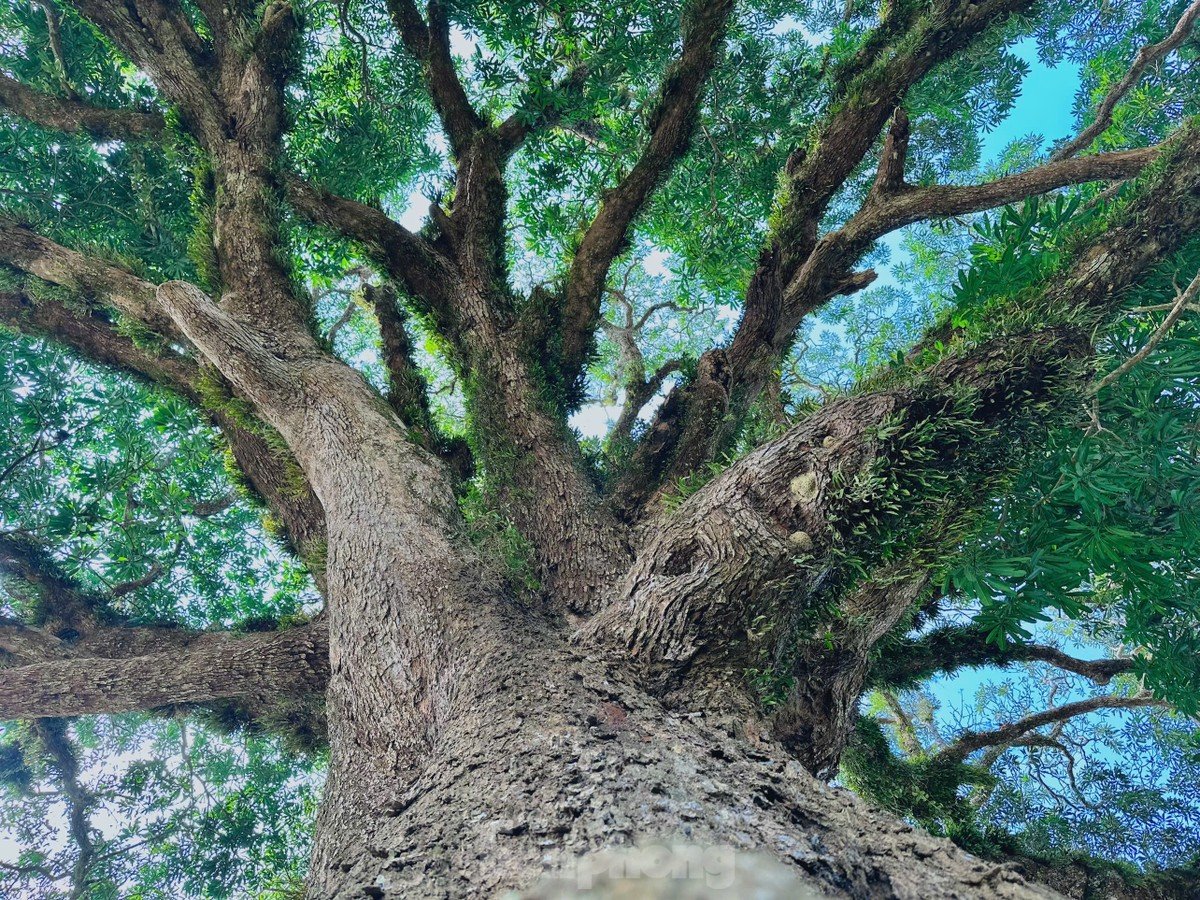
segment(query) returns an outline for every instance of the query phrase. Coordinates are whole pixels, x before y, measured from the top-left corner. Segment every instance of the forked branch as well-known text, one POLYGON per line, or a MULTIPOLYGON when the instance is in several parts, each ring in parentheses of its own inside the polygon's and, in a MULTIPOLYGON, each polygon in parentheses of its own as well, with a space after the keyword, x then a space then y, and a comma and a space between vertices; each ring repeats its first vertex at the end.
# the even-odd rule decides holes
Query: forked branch
POLYGON ((650 138, 638 161, 620 183, 606 194, 595 217, 587 229, 574 256, 568 277, 563 317, 563 369, 571 378, 583 368, 599 318, 603 291, 612 263, 628 243, 630 227, 657 187, 687 150, 697 119, 703 89, 718 58, 721 44, 734 6, 733 0, 700 0, 691 7, 680 56, 665 75, 659 100, 650 116, 650 138))
POLYGON ((429 92, 456 157, 463 155, 476 133, 486 124, 472 106, 455 69, 450 44, 449 26, 444 9, 438 0, 429 0, 427 24, 413 0, 388 0, 388 8, 396 28, 409 52, 422 63, 429 92))
POLYGON ((361 244, 369 256, 376 261, 415 299, 424 304, 430 313, 440 316, 449 315, 451 300, 448 292, 453 284, 454 272, 452 262, 429 241, 403 227, 378 208, 334 194, 301 178, 293 177, 286 181, 287 199, 297 211, 316 224, 323 225, 361 244))
POLYGON ((1137 175, 1161 153, 1163 145, 1055 161, 985 183, 962 186, 943 185, 913 186, 903 182, 903 167, 896 157, 902 144, 897 137, 898 130, 908 131, 906 118, 900 130, 898 110, 898 120, 887 140, 875 185, 861 209, 841 228, 821 238, 784 291, 783 313, 780 320, 781 329, 795 329, 803 317, 842 291, 842 282, 858 259, 877 239, 915 222, 965 215, 999 207, 1068 186, 1095 181, 1123 180, 1137 175))

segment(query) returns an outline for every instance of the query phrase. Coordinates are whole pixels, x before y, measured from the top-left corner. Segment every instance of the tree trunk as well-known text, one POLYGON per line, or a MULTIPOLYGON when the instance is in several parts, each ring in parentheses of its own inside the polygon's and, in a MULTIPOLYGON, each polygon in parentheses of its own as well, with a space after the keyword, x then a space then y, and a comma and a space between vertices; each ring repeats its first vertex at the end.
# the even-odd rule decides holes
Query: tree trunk
MULTIPOLYGON (((945 897, 1049 897, 1051 893, 1027 885, 1008 869, 984 863, 887 815, 872 812, 848 793, 821 785, 750 722, 736 729, 682 709, 668 709, 639 689, 617 665, 574 649, 556 624, 530 615, 512 613, 473 623, 462 632, 473 648, 472 664, 458 674, 450 702, 452 710, 420 764, 391 763, 392 792, 375 792, 369 809, 359 805, 373 775, 338 763, 338 754, 357 741, 344 722, 332 721, 333 775, 327 788, 309 887, 310 896, 323 898, 489 896, 547 881, 569 897, 615 866, 597 851, 634 846, 693 848, 692 876, 722 887, 753 873, 767 855, 784 860, 792 872, 788 888, 768 895, 796 897, 805 882, 832 896, 926 898, 945 897), (337 813, 348 803, 357 810, 354 818, 337 813)), ((369 631, 358 628, 358 641, 370 641, 369 631)), ((671 883, 648 881, 647 889, 671 883)))

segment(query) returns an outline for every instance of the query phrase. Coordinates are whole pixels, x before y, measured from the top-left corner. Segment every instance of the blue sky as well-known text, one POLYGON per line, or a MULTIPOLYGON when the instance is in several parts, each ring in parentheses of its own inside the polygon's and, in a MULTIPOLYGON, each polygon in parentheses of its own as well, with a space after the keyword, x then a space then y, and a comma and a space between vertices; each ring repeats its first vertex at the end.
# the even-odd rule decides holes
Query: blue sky
MULTIPOLYGON (((1077 129, 1072 113, 1075 95, 1080 83, 1079 66, 1065 62, 1054 68, 1046 66, 1038 59, 1036 44, 1032 39, 1025 39, 1014 48, 1015 54, 1030 64, 1030 73, 1023 82, 1021 93, 1010 115, 983 140, 984 163, 995 161, 1012 141, 1038 133, 1049 142, 1068 136, 1077 129)), ((947 706, 962 706, 973 699, 982 685, 998 677, 997 669, 966 669, 953 676, 936 679, 931 686, 934 697, 947 706)), ((1072 652, 1078 649, 1082 655, 1095 655, 1081 648, 1071 648, 1072 652)))
POLYGON ((1031 71, 1023 83, 1020 96, 1012 112, 996 129, 986 136, 983 146, 985 160, 997 158, 1011 141, 1032 133, 1040 134, 1051 141, 1068 136, 1076 129, 1072 114, 1074 98, 1080 82, 1080 74, 1078 65, 1065 62, 1053 68, 1043 65, 1038 58, 1034 39, 1026 39, 1015 46, 1014 53, 1030 65, 1031 71))

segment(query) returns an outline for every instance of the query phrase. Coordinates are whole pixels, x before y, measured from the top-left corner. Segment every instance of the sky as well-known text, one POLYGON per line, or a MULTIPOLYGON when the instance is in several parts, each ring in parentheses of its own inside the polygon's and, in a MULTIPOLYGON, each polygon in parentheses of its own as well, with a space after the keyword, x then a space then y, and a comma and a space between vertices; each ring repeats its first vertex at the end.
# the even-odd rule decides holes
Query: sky
MULTIPOLYGON (((1011 113, 999 126, 986 136, 983 142, 983 163, 996 161, 1012 141, 1038 133, 1049 143, 1072 134, 1076 125, 1072 114, 1074 97, 1080 83, 1080 71, 1077 65, 1065 61, 1054 68, 1044 65, 1038 58, 1036 44, 1032 39, 1026 39, 1014 47, 1014 53, 1030 65, 1030 71, 1023 83, 1020 95, 1011 113)), ((931 685, 933 696, 947 707, 962 707, 970 704, 982 685, 997 678, 997 668, 963 669, 954 675, 935 679, 931 685)), ((903 258, 898 246, 899 233, 889 243, 893 250, 893 259, 898 261, 903 258)), ((1071 647, 1071 651, 1083 655, 1096 655, 1085 648, 1071 647)))

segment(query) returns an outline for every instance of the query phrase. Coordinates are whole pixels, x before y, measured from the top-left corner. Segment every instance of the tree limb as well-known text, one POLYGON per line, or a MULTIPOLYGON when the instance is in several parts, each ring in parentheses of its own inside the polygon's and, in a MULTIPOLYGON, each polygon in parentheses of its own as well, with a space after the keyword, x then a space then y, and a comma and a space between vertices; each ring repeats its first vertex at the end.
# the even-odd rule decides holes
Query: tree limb
POLYGON ((175 339, 181 334, 155 301, 155 286, 124 268, 63 246, 11 220, 0 218, 0 261, 54 284, 78 291, 87 297, 99 298, 161 335, 175 339))
POLYGON ((206 148, 218 147, 225 138, 224 118, 211 81, 212 51, 196 31, 177 0, 129 0, 123 3, 111 3, 106 0, 73 0, 74 7, 123 50, 130 60, 151 77, 157 86, 178 108, 187 126, 206 148))
MULTIPOLYGON (((886 471, 888 479, 899 478, 910 465, 917 480, 970 470, 977 497, 945 497, 929 510, 921 535, 929 547, 955 533, 954 521, 987 495, 990 472, 1000 477, 1004 449, 985 442, 1015 423, 1025 423, 1033 404, 1062 402, 1086 388, 1078 361, 1092 355, 1091 330, 1116 315, 1123 293, 1200 229, 1200 131, 1183 129, 1164 166, 1110 225, 1053 278, 1045 281, 1036 300, 1023 296, 1020 301, 1068 318, 1059 324, 947 344, 950 349, 926 368, 828 403, 788 431, 735 462, 680 504, 659 514, 613 602, 587 625, 589 639, 620 648, 639 660, 654 683, 670 689, 712 690, 712 682, 773 659, 773 640, 790 638, 788 608, 810 596, 823 597, 827 580, 836 583, 842 559, 856 541, 870 559, 874 531, 830 524, 855 521, 854 500, 842 489, 848 472, 886 471), (910 421, 914 436, 924 427, 948 428, 962 397, 973 396, 967 440, 918 439, 943 462, 910 462, 879 439, 882 424, 910 421), (751 626, 761 615, 784 629, 756 639, 751 626), (983 471, 970 461, 973 451, 989 454, 983 471)), ((841 610, 847 622, 864 621, 848 649, 864 655, 889 632, 898 604, 917 602, 928 563, 900 560, 898 571, 882 570, 878 590, 842 590, 841 610)), ((818 635, 813 644, 814 654, 826 653, 818 635)), ((853 709, 856 696, 842 701, 853 709)), ((869 587, 859 574, 854 583, 869 587)))
POLYGON ((477 132, 483 128, 485 123, 471 105, 455 69, 450 47, 448 19, 439 0, 430 0, 428 7, 429 21, 427 25, 413 0, 388 0, 388 8, 396 28, 409 52, 422 62, 427 86, 455 156, 462 156, 477 132))
POLYGON ((1073 139, 1055 150, 1051 155, 1052 162, 1067 159, 1085 149, 1110 126, 1115 107, 1136 84, 1147 67, 1160 60, 1179 47, 1189 38, 1197 20, 1200 16, 1200 0, 1187 7, 1170 34, 1160 42, 1142 47, 1138 52, 1131 66, 1122 79, 1109 90, 1097 109, 1092 123, 1084 129, 1073 139))
POLYGON ((1170 708, 1171 704, 1147 694, 1141 694, 1131 697, 1124 697, 1107 695, 1069 703, 1027 716, 1017 721, 983 732, 968 732, 936 755, 938 760, 963 762, 972 752, 997 744, 1010 744, 1039 727, 1065 721, 1077 716, 1103 709, 1133 709, 1149 707, 1170 708))
POLYGON ((912 719, 905 710, 898 696, 892 691, 884 689, 879 692, 894 719, 893 723, 896 729, 897 741, 901 749, 913 756, 923 753, 924 749, 912 719))
MULTIPOLYGON (((38 625, 46 630, 42 633, 47 637, 59 637, 63 634, 77 635, 91 631, 97 626, 103 605, 100 599, 79 589, 75 583, 65 575, 43 547, 29 539, 9 532, 0 532, 0 572, 29 586, 39 597, 41 609, 38 625)), ((26 652, 33 650, 36 643, 53 656, 59 655, 47 641, 43 641, 30 634, 10 631, 7 639, 19 642, 26 652)))
POLYGON ((966 667, 1005 666, 1018 662, 1042 662, 1084 677, 1100 685, 1106 685, 1116 676, 1133 670, 1136 661, 1131 658, 1082 660, 1049 645, 1009 642, 1002 646, 987 641, 987 631, 971 625, 936 628, 915 638, 906 638, 883 646, 871 669, 870 683, 902 689, 915 687, 934 675, 952 673, 966 667))
POLYGON ((0 290, 0 323, 28 334, 45 336, 67 346, 87 360, 118 369, 171 389, 197 402, 196 385, 198 371, 194 360, 166 346, 153 351, 140 347, 117 329, 100 310, 78 311, 63 304, 32 297, 26 290, 0 290))
POLYGON ((63 93, 71 99, 78 99, 78 94, 71 82, 67 70, 66 60, 62 44, 60 17, 53 0, 37 0, 43 11, 47 29, 48 40, 55 65, 56 74, 63 93))
POLYGON ((97 140, 143 141, 160 138, 165 128, 165 120, 157 112, 142 112, 134 110, 101 108, 74 98, 60 98, 35 90, 0 72, 0 108, 45 128, 71 134, 84 133, 97 140))
POLYGON ((649 116, 650 138, 638 161, 617 187, 607 192, 595 217, 587 229, 575 253, 568 276, 563 313, 563 365, 569 381, 582 369, 591 346, 599 315, 603 290, 611 265, 628 242, 629 229, 657 187, 687 150, 697 119, 703 89, 718 58, 722 41, 734 6, 733 0, 698 0, 689 9, 681 54, 664 77, 660 98, 649 116))
MULTIPOLYGON (((626 518, 637 519, 661 486, 686 476, 727 450, 748 412, 777 373, 798 319, 785 301, 785 293, 818 244, 820 223, 831 201, 864 158, 910 88, 940 63, 966 48, 988 28, 1031 5, 1032 0, 988 0, 979 4, 962 0, 938 0, 927 8, 904 4, 912 23, 897 16, 886 16, 850 67, 827 116, 813 128, 810 140, 791 154, 785 166, 777 225, 759 259, 744 298, 744 314, 729 345, 707 352, 700 368, 709 375, 674 391, 633 456, 628 477, 616 485, 614 502, 626 518)), ((841 270, 819 280, 828 292, 820 302, 864 284, 864 279, 841 270)), ((897 130, 884 175, 885 186, 898 167, 902 130, 897 130)))
POLYGON ((957 216, 998 207, 1073 184, 1134 177, 1162 153, 1162 144, 1149 147, 1051 162, 983 184, 963 186, 913 186, 903 183, 903 169, 893 161, 882 164, 873 191, 859 211, 840 229, 821 238, 782 294, 784 311, 776 328, 790 334, 804 317, 843 289, 840 281, 875 240, 913 222, 957 216))
POLYGON ((68 808, 68 831, 78 853, 71 875, 70 900, 78 900, 86 895, 89 873, 95 857, 95 847, 89 813, 95 802, 95 796, 82 784, 78 757, 67 732, 67 723, 60 719, 48 718, 34 722, 33 731, 51 761, 68 808))
MULTIPOLYGON (((213 399, 210 388, 221 379, 194 360, 165 345, 150 351, 119 331, 101 309, 88 309, 85 301, 77 308, 45 298, 34 298, 23 290, 0 291, 0 323, 29 334, 47 337, 72 349, 83 358, 171 389, 203 410, 229 443, 233 456, 256 493, 277 515, 299 555, 306 560, 319 586, 324 584, 323 558, 325 542, 325 517, 320 503, 299 474, 294 464, 260 433, 246 426, 245 417, 213 399)), ((39 272, 73 278, 72 270, 59 273, 53 265, 38 266, 39 272)), ((133 284, 140 304, 143 292, 154 287, 135 279, 133 284)), ((70 260, 73 252, 47 241, 54 258, 61 252, 70 260)), ((158 310, 155 321, 161 322, 165 314, 158 310)), ((7 248, 0 242, 0 259, 7 248)), ((124 273, 120 283, 133 276, 124 273)), ((127 308, 138 311, 131 303, 127 308)))
POLYGON ((460 479, 468 479, 473 471, 472 451, 463 439, 445 437, 435 421, 429 405, 429 385, 413 357, 414 348, 407 329, 405 312, 400 305, 395 289, 390 284, 374 285, 363 283, 364 298, 374 311, 379 325, 383 361, 388 374, 387 402, 408 426, 411 434, 425 449, 438 455, 460 479))
MULTIPOLYGON (((520 111, 514 113, 494 128, 495 135, 502 154, 506 157, 511 156, 526 140, 530 135, 548 128, 568 126, 560 126, 563 114, 562 106, 556 102, 548 108, 543 110, 531 121, 520 111)), ((552 88, 553 93, 566 92, 579 92, 586 80, 590 70, 585 64, 576 67, 558 84, 552 88)))
POLYGON ((292 177, 286 181, 287 198, 294 208, 314 223, 325 226, 363 245, 369 256, 379 262, 410 296, 424 304, 429 311, 443 320, 451 314, 451 301, 447 293, 454 281, 454 265, 430 242, 401 226, 381 210, 360 202, 338 196, 300 178, 292 177))
POLYGON ((61 640, 38 628, 31 627, 18 620, 0 617, 0 651, 3 651, 5 661, 15 661, 19 664, 57 659, 65 659, 70 655, 68 649, 61 640))
POLYGON ((172 704, 203 704, 232 698, 271 699, 277 696, 322 692, 328 677, 327 633, 323 622, 282 631, 244 635, 213 632, 199 635, 190 647, 112 659, 84 657, 52 661, 5 670, 0 683, 0 719, 55 717, 152 709, 172 704))
POLYGON ((1117 381, 1146 358, 1171 330, 1187 308, 1195 303, 1200 293, 1200 274, 1196 275, 1184 291, 1178 292, 1177 299, 1164 319, 1139 350, 1122 363, 1119 367, 1105 376, 1089 389, 1089 394, 1093 396, 1117 381))

